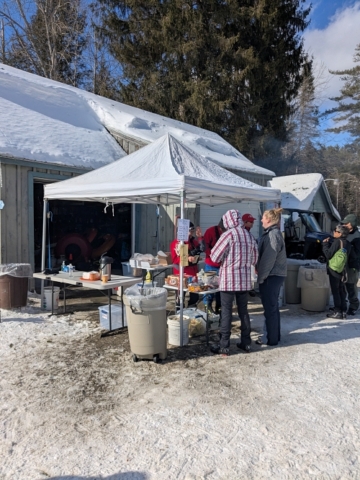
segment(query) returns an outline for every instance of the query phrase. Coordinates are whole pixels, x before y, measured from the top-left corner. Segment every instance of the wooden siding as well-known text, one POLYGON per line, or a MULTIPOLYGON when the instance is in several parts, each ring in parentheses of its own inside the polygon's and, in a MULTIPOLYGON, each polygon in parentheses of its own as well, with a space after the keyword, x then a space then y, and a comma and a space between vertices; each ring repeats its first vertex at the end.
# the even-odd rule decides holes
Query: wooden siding
MULTIPOLYGON (((176 235, 174 227, 176 220, 176 216, 180 217, 180 205, 160 206, 160 214, 159 243, 156 234, 157 232, 157 223, 156 206, 152 205, 139 205, 136 206, 135 223, 136 221, 135 230, 135 251, 142 253, 150 253, 154 255, 157 253, 157 245, 159 244, 159 249, 165 251, 169 251, 170 244, 176 235)), ((199 225, 200 215, 200 207, 194 204, 190 204, 185 208, 184 217, 190 219, 195 225, 199 225)))
POLYGON ((0 158, 0 163, 2 182, 0 186, 0 199, 4 201, 5 206, 3 210, 0 210, 0 263, 4 264, 11 263, 30 263, 33 267, 34 263, 34 223, 33 184, 35 180, 44 183, 60 180, 64 180, 75 175, 75 171, 78 173, 85 171, 77 169, 71 168, 66 172, 66 167, 50 165, 46 168, 47 165, 34 166, 34 162, 27 162, 21 159, 4 158, 0 158))
POLYGON ((117 142, 123 149, 127 154, 130 154, 134 152, 147 145, 150 142, 148 142, 138 139, 133 138, 112 130, 109 130, 109 133, 114 137, 117 142))

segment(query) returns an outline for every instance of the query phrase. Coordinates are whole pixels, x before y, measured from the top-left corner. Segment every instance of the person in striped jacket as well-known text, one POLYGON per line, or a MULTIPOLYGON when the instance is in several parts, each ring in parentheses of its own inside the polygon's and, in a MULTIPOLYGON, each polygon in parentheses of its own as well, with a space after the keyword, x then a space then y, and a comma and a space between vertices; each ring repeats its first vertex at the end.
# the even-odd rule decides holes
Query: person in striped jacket
POLYGON ((221 337, 220 344, 211 346, 211 352, 225 356, 229 355, 233 300, 235 297, 239 316, 241 323, 241 338, 240 343, 237 343, 237 347, 246 352, 250 352, 251 348, 251 332, 250 319, 247 308, 248 298, 248 291, 252 289, 251 272, 251 266, 256 265, 258 258, 258 249, 257 244, 254 238, 247 230, 243 228, 243 223, 240 212, 236 210, 228 210, 222 218, 225 231, 221 236, 213 248, 210 255, 212 261, 220 264, 220 269, 219 273, 220 283, 219 287, 221 297, 222 313, 220 333, 221 337))

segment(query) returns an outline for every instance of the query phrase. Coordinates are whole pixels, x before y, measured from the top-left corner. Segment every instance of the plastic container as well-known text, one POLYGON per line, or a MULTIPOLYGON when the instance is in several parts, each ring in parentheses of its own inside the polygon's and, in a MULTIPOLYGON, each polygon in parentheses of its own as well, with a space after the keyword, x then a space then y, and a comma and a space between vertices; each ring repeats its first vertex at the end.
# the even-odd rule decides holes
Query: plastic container
MULTIPOLYGON (((122 327, 122 308, 123 310, 122 304, 111 305, 111 330, 117 329, 122 327)), ((109 312, 109 305, 105 305, 98 308, 99 312, 99 320, 102 327, 110 331, 109 312)), ((126 310, 124 310, 124 326, 127 326, 126 310)))
POLYGON ((122 262, 122 275, 125 276, 130 276, 130 277, 134 276, 132 267, 131 267, 129 262, 122 262))
MULTIPOLYGON (((180 315, 172 315, 167 318, 168 332, 168 343, 172 345, 179 346, 181 345, 180 340, 180 315)), ((187 345, 189 341, 189 331, 190 317, 186 315, 183 315, 183 345, 187 345)))
POLYGON ((26 306, 27 302, 28 286, 28 278, 33 276, 31 265, 26 263, 11 263, 7 264, 0 264, 0 308, 7 309, 16 308, 26 306))
POLYGON ((301 304, 301 288, 297 287, 298 274, 300 266, 304 265, 303 261, 288 259, 287 264, 287 276, 285 280, 285 302, 291 304, 301 304))
POLYGON ((28 278, 24 277, 16 277, 9 275, 2 275, 0 278, 0 308, 4 309, 8 309, 22 307, 27 305, 28 285, 28 278))
POLYGON ((60 287, 53 287, 53 297, 52 294, 52 287, 44 287, 44 301, 43 308, 46 310, 56 310, 58 309, 59 299, 60 287))
POLYGON ((300 267, 298 278, 298 286, 301 286, 301 306, 304 310, 316 312, 324 311, 329 300, 330 289, 329 288, 329 281, 325 266, 317 268, 311 267, 300 267))
POLYGON ((159 359, 164 360, 167 355, 166 323, 166 312, 167 292, 164 288, 151 287, 140 289, 136 284, 126 290, 123 297, 126 310, 130 347, 133 354, 133 359, 135 362, 139 359, 153 359, 156 363, 159 359))

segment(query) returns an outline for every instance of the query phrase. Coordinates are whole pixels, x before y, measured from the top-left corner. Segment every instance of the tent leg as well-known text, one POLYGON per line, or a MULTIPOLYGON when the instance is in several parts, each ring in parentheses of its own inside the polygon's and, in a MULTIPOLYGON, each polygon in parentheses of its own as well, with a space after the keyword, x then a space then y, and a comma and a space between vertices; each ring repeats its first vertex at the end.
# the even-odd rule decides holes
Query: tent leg
POLYGON ((135 207, 136 209, 136 204, 133 203, 131 206, 131 255, 133 256, 135 252, 135 228, 136 216, 136 212, 135 207))
MULTIPOLYGON (((179 279, 180 283, 180 320, 179 318, 180 326, 180 346, 183 347, 183 312, 184 306, 183 301, 184 303, 183 288, 184 268, 180 261, 179 267, 179 271, 180 275, 179 279)), ((180 205, 181 213, 180 218, 183 219, 184 217, 184 202, 185 192, 182 190, 180 194, 180 205)), ((184 245, 184 240, 180 240, 180 245, 184 245)))
MULTIPOLYGON (((46 226, 47 216, 48 204, 48 200, 44 199, 43 212, 43 221, 42 236, 41 257, 41 272, 44 272, 45 268, 46 245, 46 226)), ((41 280, 41 309, 44 309, 44 280, 41 280)))

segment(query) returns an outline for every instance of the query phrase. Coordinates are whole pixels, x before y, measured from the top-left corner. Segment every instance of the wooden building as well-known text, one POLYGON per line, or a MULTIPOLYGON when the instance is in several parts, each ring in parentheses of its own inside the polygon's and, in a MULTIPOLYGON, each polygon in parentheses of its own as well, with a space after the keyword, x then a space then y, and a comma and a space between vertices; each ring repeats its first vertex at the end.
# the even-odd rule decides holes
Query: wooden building
MULTIPOLYGON (((0 263, 31 263, 35 270, 39 270, 43 211, 43 185, 71 178, 107 164, 143 147, 166 133, 177 133, 183 141, 190 138, 191 148, 243 178, 263 186, 274 176, 273 172, 256 166, 220 137, 211 132, 100 97, 84 91, 3 65, 0 69, 0 104, 4 113, 2 119, 2 135, 0 139, 0 200, 4 202, 4 208, 0 210, 0 263)), ((71 232, 78 234, 90 229, 97 229, 103 234, 107 232, 116 234, 118 244, 116 254, 122 262, 129 258, 131 251, 156 254, 158 249, 167 251, 175 235, 176 218, 180 215, 179 206, 158 207, 151 205, 116 205, 113 218, 111 208, 104 212, 104 206, 97 202, 51 202, 48 217, 49 234, 47 242, 51 248, 50 256, 60 236, 71 232)), ((185 216, 204 230, 210 225, 217 224, 221 215, 229 208, 239 208, 242 213, 251 213, 259 218, 260 205, 255 202, 217 207, 202 207, 192 204, 186 206, 185 216)))

